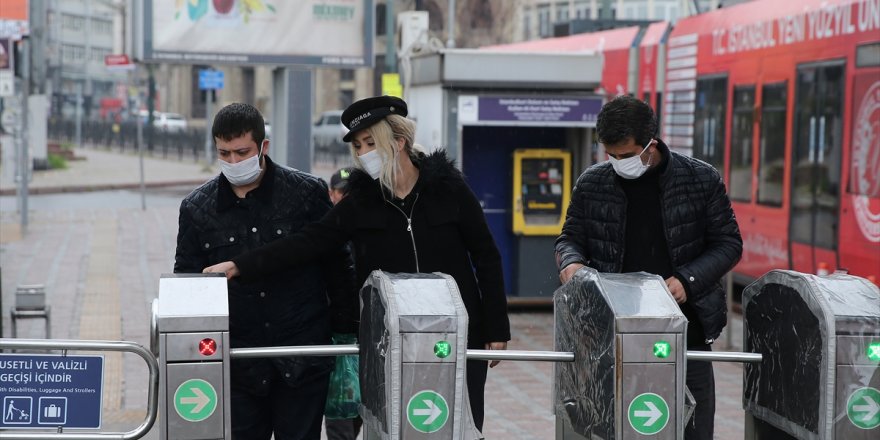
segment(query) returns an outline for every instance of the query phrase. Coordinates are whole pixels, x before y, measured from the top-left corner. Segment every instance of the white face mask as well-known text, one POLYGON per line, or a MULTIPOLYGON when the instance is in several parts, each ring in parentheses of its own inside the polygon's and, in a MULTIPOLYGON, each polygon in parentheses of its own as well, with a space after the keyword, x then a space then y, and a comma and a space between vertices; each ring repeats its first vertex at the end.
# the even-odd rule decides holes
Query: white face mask
POLYGON ((252 183, 257 180, 261 172, 260 163, 260 159, 262 155, 262 145, 259 153, 247 159, 233 164, 219 159, 219 162, 222 172, 232 186, 244 186, 252 183))
POLYGON ((375 149, 358 157, 364 170, 374 179, 379 178, 383 163, 381 158, 375 149))
POLYGON ((609 160, 611 163, 613 168, 618 175, 625 179, 635 179, 643 175, 650 167, 650 156, 647 164, 644 164, 641 159, 641 155, 645 153, 653 140, 653 138, 644 148, 642 152, 638 155, 619 160, 609 156, 609 160))

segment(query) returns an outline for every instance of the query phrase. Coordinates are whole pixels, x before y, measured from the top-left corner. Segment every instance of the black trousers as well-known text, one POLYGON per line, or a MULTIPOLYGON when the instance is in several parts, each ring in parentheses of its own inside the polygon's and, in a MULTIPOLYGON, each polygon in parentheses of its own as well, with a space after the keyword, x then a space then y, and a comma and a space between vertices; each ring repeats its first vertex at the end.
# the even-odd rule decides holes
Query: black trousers
MULTIPOLYGON (((484 419, 484 394, 485 384, 487 377, 488 361, 467 361, 467 368, 466 381, 468 389, 469 402, 471 407, 473 419, 478 430, 482 431, 484 419)), ((486 344, 478 343, 480 344, 469 343, 467 348, 484 349, 486 344)))
POLYGON ((328 440, 356 440, 362 426, 362 420, 359 416, 352 419, 325 419, 325 432, 328 440))
MULTIPOLYGON (((685 440, 712 440, 714 431, 715 399, 715 391, 714 370, 711 362, 699 361, 687 361, 687 371, 686 384, 696 402, 695 413, 685 429, 685 440)), ((687 350, 700 351, 712 351, 710 344, 689 346, 687 350)))
POLYGON ((231 422, 234 440, 268 440, 274 435, 274 440, 319 440, 329 381, 329 371, 326 375, 306 381, 296 388, 292 388, 278 378, 270 389, 270 393, 264 396, 253 394, 246 388, 233 385, 231 392, 231 422))

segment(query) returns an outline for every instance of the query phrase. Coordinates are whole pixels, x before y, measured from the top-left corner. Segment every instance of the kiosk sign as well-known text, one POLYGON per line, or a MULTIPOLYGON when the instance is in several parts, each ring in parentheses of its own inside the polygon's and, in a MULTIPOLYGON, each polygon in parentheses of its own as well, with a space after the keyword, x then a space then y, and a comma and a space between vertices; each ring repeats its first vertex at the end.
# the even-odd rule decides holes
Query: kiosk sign
POLYGON ((2 410, 0 428, 13 428, 17 429, 61 427, 68 428, 101 428, 102 393, 104 357, 99 355, 73 356, 30 354, 24 355, 12 354, 0 354, 0 391, 2 410))

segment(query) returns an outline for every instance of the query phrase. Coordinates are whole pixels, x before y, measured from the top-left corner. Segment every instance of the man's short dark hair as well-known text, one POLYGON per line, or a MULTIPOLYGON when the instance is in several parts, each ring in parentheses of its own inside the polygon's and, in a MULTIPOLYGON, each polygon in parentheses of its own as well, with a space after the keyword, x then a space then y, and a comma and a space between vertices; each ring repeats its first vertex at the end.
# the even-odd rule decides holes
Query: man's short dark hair
POLYGON ((259 147, 265 138, 265 130, 264 119, 260 112, 254 107, 248 104, 240 103, 233 103, 222 108, 214 117, 212 128, 212 137, 215 139, 221 139, 225 141, 229 141, 251 132, 252 139, 259 147))
POLYGON ((598 115, 597 122, 597 130, 599 142, 608 145, 616 145, 631 137, 639 145, 644 146, 653 138, 657 137, 658 125, 654 111, 647 103, 628 95, 624 95, 613 99, 604 105, 598 115))
POLYGON ((331 176, 330 181, 330 188, 339 191, 343 194, 347 194, 348 190, 348 186, 349 178, 351 174, 354 170, 351 166, 346 168, 342 168, 338 170, 331 176))

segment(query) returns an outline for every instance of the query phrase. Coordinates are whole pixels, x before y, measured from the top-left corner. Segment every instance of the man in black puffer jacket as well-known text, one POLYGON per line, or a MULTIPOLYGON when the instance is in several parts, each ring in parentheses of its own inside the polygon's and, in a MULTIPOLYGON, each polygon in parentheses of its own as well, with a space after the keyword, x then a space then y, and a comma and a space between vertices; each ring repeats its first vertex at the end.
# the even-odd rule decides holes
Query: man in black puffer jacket
MULTIPOLYGON (((643 271, 661 276, 688 319, 688 350, 711 351, 711 345, 726 324, 726 298, 719 280, 741 259, 742 239, 724 184, 717 170, 703 162, 671 151, 656 135, 658 126, 653 110, 645 103, 629 96, 621 96, 607 103, 598 114, 597 127, 599 139, 610 159, 587 169, 579 178, 575 186, 562 233, 556 242, 556 257, 562 283, 567 282, 584 265, 602 272, 618 273, 643 271)), ((686 428, 685 439, 713 439, 715 399, 712 363, 688 361, 686 384, 697 401, 694 417, 686 428)))
MULTIPOLYGON (((179 273, 201 273, 204 267, 230 259, 244 252, 289 235, 322 218, 331 206, 324 180, 273 163, 267 155, 269 142, 265 137, 263 117, 256 108, 245 104, 232 104, 218 111, 213 123, 212 133, 220 161, 222 173, 192 192, 181 202, 174 272, 179 273)), ((353 264, 346 250, 341 246, 329 258, 265 277, 254 283, 242 284, 235 280, 229 281, 230 338, 232 348, 298 345, 329 345, 331 332, 357 333, 358 303, 353 264)), ((233 437, 245 439, 286 439, 319 439, 329 377, 334 360, 328 357, 277 358, 235 359, 231 365, 233 437)))

